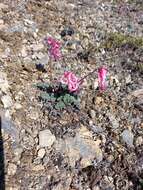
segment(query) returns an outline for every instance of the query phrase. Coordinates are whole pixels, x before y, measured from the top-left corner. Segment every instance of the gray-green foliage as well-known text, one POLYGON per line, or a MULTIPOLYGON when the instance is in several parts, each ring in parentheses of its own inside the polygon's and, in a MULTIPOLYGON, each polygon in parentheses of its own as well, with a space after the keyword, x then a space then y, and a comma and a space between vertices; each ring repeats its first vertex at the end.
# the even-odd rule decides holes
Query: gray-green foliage
POLYGON ((36 87, 40 90, 39 99, 40 100, 45 104, 47 108, 59 110, 63 110, 64 109, 68 106, 77 107, 79 107, 79 101, 77 95, 70 93, 65 85, 64 86, 58 85, 60 86, 54 85, 52 86, 46 83, 41 83, 43 82, 36 84, 36 87))
POLYGON ((60 101, 55 104, 55 109, 60 110, 64 109, 66 106, 64 103, 65 102, 60 101))
POLYGON ((50 85, 46 83, 40 82, 41 83, 37 83, 36 86, 38 88, 42 90, 46 90, 49 89, 50 85))
POLYGON ((39 98, 40 96, 40 99, 46 102, 53 102, 57 99, 55 98, 53 93, 51 94, 49 94, 45 92, 41 92, 39 98))

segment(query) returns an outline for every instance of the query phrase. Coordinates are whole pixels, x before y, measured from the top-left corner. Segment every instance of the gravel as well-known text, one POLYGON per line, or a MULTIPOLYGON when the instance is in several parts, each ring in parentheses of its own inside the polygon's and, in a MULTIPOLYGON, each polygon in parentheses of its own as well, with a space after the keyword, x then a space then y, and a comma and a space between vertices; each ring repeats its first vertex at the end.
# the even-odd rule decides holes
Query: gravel
POLYGON ((143 142, 143 117, 142 113, 143 109, 143 92, 142 88, 143 84, 143 72, 142 63, 143 59, 142 26, 142 1, 134 0, 110 1, 93 0, 75 1, 39 1, 33 0, 18 2, 14 0, 11 2, 7 0, 0 4, 0 107, 1 129, 2 137, 0 143, 1 156, 0 161, 0 190, 5 185, 7 189, 56 190, 60 189, 67 190, 103 190, 107 189, 118 190, 142 190, 143 172, 142 162, 143 142), (65 71, 73 71, 79 78, 84 76, 95 69, 105 65, 108 69, 107 84, 107 90, 103 92, 99 91, 97 72, 85 79, 79 92, 80 104, 80 110, 68 108, 62 111, 53 110, 49 111, 49 104, 42 103, 38 98, 39 92, 34 86, 39 82, 44 82, 51 83, 57 81, 65 71), (44 40, 48 37, 52 37, 60 42, 62 56, 60 60, 55 61, 50 58, 48 47, 44 40))

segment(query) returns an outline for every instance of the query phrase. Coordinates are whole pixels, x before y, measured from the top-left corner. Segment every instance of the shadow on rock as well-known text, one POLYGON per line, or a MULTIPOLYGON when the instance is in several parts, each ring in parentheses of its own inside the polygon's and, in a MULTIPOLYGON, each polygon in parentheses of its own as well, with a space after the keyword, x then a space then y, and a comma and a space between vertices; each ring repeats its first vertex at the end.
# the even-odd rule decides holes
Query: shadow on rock
POLYGON ((0 188, 1 190, 5 190, 5 179, 4 164, 4 151, 3 142, 1 128, 2 128, 1 124, 2 126, 1 120, 1 116, 0 118, 0 188))

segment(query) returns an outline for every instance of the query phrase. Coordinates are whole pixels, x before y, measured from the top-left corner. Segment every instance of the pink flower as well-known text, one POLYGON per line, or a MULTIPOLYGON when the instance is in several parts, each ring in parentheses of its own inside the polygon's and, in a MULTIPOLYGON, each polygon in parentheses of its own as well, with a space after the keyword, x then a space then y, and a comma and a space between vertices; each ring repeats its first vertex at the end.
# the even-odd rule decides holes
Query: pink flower
POLYGON ((70 72, 64 72, 64 75, 60 78, 59 82, 60 80, 60 83, 67 85, 68 85, 68 76, 70 72))
POLYGON ((70 72, 65 72, 63 76, 61 77, 60 81, 62 84, 66 84, 67 85, 70 92, 73 92, 78 90, 80 84, 79 80, 75 75, 74 73, 70 72))
POLYGON ((99 67, 98 74, 98 78, 99 88, 102 92, 103 91, 105 90, 107 86, 106 82, 107 72, 107 68, 103 67, 101 67, 100 69, 99 67))
POLYGON ((56 60, 57 60, 61 58, 61 53, 59 49, 57 48, 50 48, 49 52, 51 57, 56 60))
POLYGON ((70 92, 74 92, 78 90, 80 83, 76 82, 78 83, 68 83, 68 88, 70 92))
POLYGON ((47 37, 47 42, 50 47, 49 52, 51 57, 55 59, 56 60, 60 59, 62 55, 61 54, 60 48, 61 46, 60 42, 59 42, 56 40, 50 37, 48 39, 47 37))

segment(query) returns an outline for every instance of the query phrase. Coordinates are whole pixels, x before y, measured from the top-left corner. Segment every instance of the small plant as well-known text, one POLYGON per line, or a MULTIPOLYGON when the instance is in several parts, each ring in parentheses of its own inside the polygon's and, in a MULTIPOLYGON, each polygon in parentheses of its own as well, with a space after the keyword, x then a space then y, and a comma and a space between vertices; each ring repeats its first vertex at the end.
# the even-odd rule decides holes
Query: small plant
MULTIPOLYGON (((78 95, 79 89, 82 83, 88 76, 93 74, 96 70, 94 68, 94 70, 82 78, 80 80, 74 73, 70 72, 65 72, 63 75, 56 84, 50 84, 52 85, 43 82, 36 84, 36 86, 41 92, 39 96, 39 100, 40 100, 45 103, 45 104, 47 108, 52 110, 54 109, 58 110, 62 110, 66 108, 67 106, 79 108, 79 102, 78 95)), ((98 71, 98 75, 99 87, 100 91, 104 91, 105 90, 107 86, 106 82, 107 70, 105 67, 101 67, 98 71)))
POLYGON ((109 33, 107 38, 103 44, 100 46, 108 49, 119 48, 127 44, 129 44, 133 46, 133 47, 142 48, 143 46, 143 38, 141 37, 136 37, 128 35, 126 35, 122 33, 118 33, 114 32, 116 33, 109 33))
POLYGON ((77 94, 69 92, 69 91, 66 85, 60 84, 61 83, 57 84, 49 85, 49 84, 41 82, 36 85, 37 88, 41 91, 39 95, 39 100, 43 102, 47 108, 51 110, 55 109, 58 110, 62 110, 69 106, 72 107, 78 108, 79 104, 79 102, 77 94))

